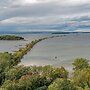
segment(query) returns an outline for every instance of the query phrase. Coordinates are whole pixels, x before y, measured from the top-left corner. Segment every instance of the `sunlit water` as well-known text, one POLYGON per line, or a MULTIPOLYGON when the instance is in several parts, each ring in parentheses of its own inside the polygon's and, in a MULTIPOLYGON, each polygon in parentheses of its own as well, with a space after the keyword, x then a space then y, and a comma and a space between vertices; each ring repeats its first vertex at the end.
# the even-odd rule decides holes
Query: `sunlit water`
MULTIPOLYGON (((25 66, 34 65, 38 65, 36 66, 43 65, 52 65, 56 67, 63 66, 68 70, 71 71, 72 69, 72 63, 74 60, 75 59, 79 57, 88 58, 86 59, 90 60, 90 34, 72 34, 65 36, 56 38, 52 38, 45 40, 42 41, 35 45, 33 49, 26 55, 24 57, 21 61, 20 65, 27 65, 25 66)), ((23 34, 23 35, 21 34, 20 36, 26 37, 24 38, 28 41, 0 41, 0 52, 4 52, 8 51, 11 52, 15 50, 18 50, 18 48, 23 47, 28 43, 35 39, 41 38, 46 36, 50 36, 52 34, 34 34, 36 35, 30 34, 23 34)))

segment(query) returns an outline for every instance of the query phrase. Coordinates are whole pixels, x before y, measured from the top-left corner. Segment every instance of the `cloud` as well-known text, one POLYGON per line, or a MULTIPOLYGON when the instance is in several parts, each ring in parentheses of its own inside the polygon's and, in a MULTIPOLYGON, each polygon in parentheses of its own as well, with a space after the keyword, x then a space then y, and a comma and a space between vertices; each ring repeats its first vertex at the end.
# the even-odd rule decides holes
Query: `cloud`
POLYGON ((2 20, 14 17, 38 17, 53 16, 66 16, 64 15, 68 16, 77 15, 81 14, 79 15, 84 14, 90 14, 89 12, 90 8, 90 5, 89 4, 85 5, 70 6, 61 6, 56 3, 46 3, 48 4, 44 3, 43 4, 39 4, 30 6, 23 6, 16 8, 18 7, 14 8, 7 8, 3 10, 4 11, 0 13, 0 20, 2 20))
POLYGON ((37 20, 31 18, 30 17, 28 21, 28 18, 24 18, 22 19, 21 17, 21 21, 19 17, 18 18, 14 18, 6 20, 3 21, 2 25, 0 25, 0 29, 4 30, 4 31, 8 29, 9 31, 13 30, 14 32, 17 31, 23 32, 30 31, 48 31, 46 30, 51 31, 75 31, 82 30, 82 29, 87 31, 90 30, 90 17, 86 16, 82 17, 67 18, 68 19, 64 18, 60 19, 62 18, 54 19, 52 16, 52 20, 48 21, 49 16, 48 18, 37 18, 37 20), (88 21, 87 19, 88 17, 88 21), (82 18, 82 21, 81 19, 82 18), (23 23, 20 23, 21 22, 23 23))
POLYGON ((81 22, 87 28, 86 23, 90 24, 90 18, 88 17, 90 14, 90 0, 62 0, 64 1, 60 0, 0 0, 0 30, 5 30, 6 28, 4 27, 8 27, 10 30, 12 27, 12 30, 29 29, 59 29, 57 30, 61 29, 65 30, 66 29, 73 30, 77 29, 76 25, 79 26, 81 25, 81 22), (68 26, 68 23, 71 23, 73 22, 75 24, 72 26, 69 24, 68 26))

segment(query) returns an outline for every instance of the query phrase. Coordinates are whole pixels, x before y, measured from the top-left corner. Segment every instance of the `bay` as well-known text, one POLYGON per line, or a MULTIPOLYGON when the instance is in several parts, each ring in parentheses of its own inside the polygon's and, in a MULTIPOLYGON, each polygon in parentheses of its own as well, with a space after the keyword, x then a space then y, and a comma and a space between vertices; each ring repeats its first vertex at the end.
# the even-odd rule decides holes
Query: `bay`
POLYGON ((57 67, 64 66, 67 70, 72 71, 72 64, 76 58, 85 58, 89 60, 90 62, 90 34, 69 34, 69 35, 61 37, 48 39, 49 40, 45 40, 41 42, 40 42, 36 45, 34 47, 27 55, 25 55, 20 64, 23 65, 29 66, 30 65, 38 65, 36 66, 44 65, 42 66, 47 65, 51 65, 57 67))
MULTIPOLYGON (((42 41, 35 45, 29 53, 28 51, 28 54, 24 56, 19 65, 23 65, 27 66, 34 65, 40 66, 40 65, 44 66, 45 65, 51 65, 57 67, 59 67, 64 66, 67 70, 72 71, 72 62, 77 58, 82 58, 80 57, 88 59, 90 62, 90 34, 88 33, 86 34, 82 33, 84 34, 80 33, 82 34, 69 34, 65 36, 62 37, 52 38, 42 41)), ((41 38, 48 36, 50 36, 53 34, 16 34, 16 35, 24 37, 26 41, 4 41, 0 40, 0 52, 12 52, 19 49, 19 48, 24 47, 25 47, 25 45, 33 40, 41 38)))

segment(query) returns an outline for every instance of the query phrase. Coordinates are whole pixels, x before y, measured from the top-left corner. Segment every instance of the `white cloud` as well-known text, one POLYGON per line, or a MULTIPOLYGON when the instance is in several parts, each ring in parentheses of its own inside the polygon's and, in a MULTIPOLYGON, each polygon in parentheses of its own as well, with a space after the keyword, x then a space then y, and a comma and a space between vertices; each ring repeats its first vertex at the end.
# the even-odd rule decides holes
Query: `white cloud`
POLYGON ((78 29, 76 30, 74 31, 76 32, 90 32, 90 29, 78 29))
MULTIPOLYGON (((1 21, 1 24, 21 24, 24 23, 22 24, 26 23, 25 24, 29 23, 29 24, 37 20, 33 19, 35 18, 31 18, 19 17, 16 17, 7 19, 1 21)), ((39 20, 39 19, 38 18, 38 20, 39 20)))
MULTIPOLYGON (((24 30, 28 24, 29 25, 40 25, 41 24, 46 25, 50 25, 61 24, 61 22, 65 22, 69 19, 68 18, 79 17, 86 16, 90 16, 90 0, 0 0, 0 26, 5 25, 7 26, 10 25, 16 26, 17 24, 20 29, 19 25, 21 26, 23 25, 24 30), (67 19, 64 19, 65 18, 67 19), (25 28, 24 27, 25 25, 25 28)), ((76 24, 78 25, 79 23, 86 24, 87 22, 89 26, 90 22, 89 20, 88 22, 86 18, 86 21, 78 22, 78 20, 74 22, 78 23, 76 24)), ((42 25, 41 27, 43 28, 42 25)), ((78 19, 80 18, 76 18, 78 19)), ((37 26, 39 27, 41 26, 37 26)))
POLYGON ((90 2, 90 0, 65 0, 65 4, 66 3, 70 5, 74 5, 83 4, 89 4, 90 2))
POLYGON ((32 4, 37 4, 42 3, 40 4, 45 3, 52 3, 50 4, 55 3, 56 3, 60 5, 67 6, 81 5, 84 4, 90 4, 90 0, 0 0, 0 7, 7 7, 20 6, 28 6, 32 4))

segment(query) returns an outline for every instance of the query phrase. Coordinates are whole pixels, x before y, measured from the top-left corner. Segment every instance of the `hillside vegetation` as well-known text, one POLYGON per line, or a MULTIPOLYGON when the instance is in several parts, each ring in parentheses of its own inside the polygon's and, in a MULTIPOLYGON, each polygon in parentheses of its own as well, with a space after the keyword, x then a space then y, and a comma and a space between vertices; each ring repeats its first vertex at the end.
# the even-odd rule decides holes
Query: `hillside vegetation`
POLYGON ((68 71, 66 71, 64 67, 60 67, 56 68, 51 66, 38 66, 40 67, 34 66, 28 66, 30 67, 23 66, 19 66, 14 64, 16 61, 13 60, 13 55, 9 53, 0 53, 0 90, 90 90, 90 66, 88 62, 89 61, 83 58, 80 58, 76 59, 73 63, 73 76, 72 78, 68 78, 68 71))

